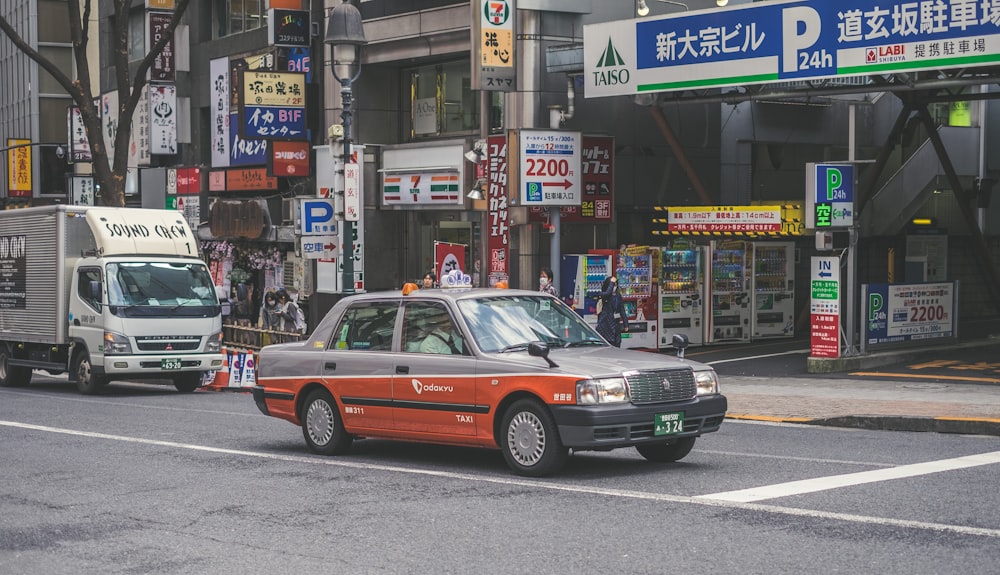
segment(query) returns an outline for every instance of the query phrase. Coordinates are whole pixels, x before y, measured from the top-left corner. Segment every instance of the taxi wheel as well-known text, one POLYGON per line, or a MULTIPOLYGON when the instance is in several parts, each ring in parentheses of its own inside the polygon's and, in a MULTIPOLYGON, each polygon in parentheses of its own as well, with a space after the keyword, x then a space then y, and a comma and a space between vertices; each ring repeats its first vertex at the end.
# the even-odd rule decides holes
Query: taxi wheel
POLYGON ((678 461, 686 456, 692 449, 695 443, 696 437, 678 438, 675 442, 669 443, 641 444, 636 446, 638 453, 648 461, 662 463, 678 461))
POLYGON ((502 422, 502 452, 509 467, 516 473, 523 476, 538 477, 556 472, 564 465, 568 456, 568 451, 561 443, 554 420, 544 406, 535 400, 523 399, 512 404, 505 412, 502 422))
POLYGON ((81 394, 88 395, 98 394, 107 381, 105 377, 99 376, 94 374, 91 359, 88 352, 84 351, 77 354, 72 372, 75 376, 76 387, 81 394))
POLYGON ((302 425, 303 435, 310 450, 318 454, 327 455, 343 454, 350 448, 353 438, 346 432, 336 403, 331 395, 325 389, 315 389, 307 395, 303 407, 302 425))

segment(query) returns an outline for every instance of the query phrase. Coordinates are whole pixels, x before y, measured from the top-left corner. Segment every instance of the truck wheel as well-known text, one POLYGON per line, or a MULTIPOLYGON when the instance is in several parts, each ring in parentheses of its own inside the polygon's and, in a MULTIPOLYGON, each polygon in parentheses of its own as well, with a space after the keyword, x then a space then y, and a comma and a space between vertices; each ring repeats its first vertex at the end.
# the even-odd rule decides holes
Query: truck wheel
POLYGON ((20 387, 29 385, 32 373, 30 368, 10 365, 9 361, 13 356, 11 349, 8 345, 0 343, 0 387, 20 387))
POLYGON ((503 455, 509 467, 516 473, 523 476, 539 477, 556 472, 565 464, 569 452, 561 443, 555 423, 547 409, 536 400, 522 399, 512 404, 504 413, 501 430, 502 434, 500 444, 503 455))
POLYGON ((107 381, 105 377, 96 375, 93 372, 91 360, 88 353, 84 351, 78 354, 76 357, 72 371, 76 378, 76 385, 79 392, 85 395, 92 395, 97 394, 107 381))
POLYGON ((301 417, 303 434, 308 447, 313 452, 324 455, 335 455, 347 452, 353 441, 353 437, 346 432, 336 403, 332 396, 324 389, 315 389, 306 396, 301 417))
POLYGON ((186 393, 192 392, 201 386, 202 378, 202 372, 187 372, 182 374, 178 375, 173 378, 174 386, 179 392, 186 393))
POLYGON ((696 437, 684 437, 670 443, 641 444, 636 446, 638 453, 648 461, 662 463, 678 461, 686 456, 692 449, 695 443, 696 437))

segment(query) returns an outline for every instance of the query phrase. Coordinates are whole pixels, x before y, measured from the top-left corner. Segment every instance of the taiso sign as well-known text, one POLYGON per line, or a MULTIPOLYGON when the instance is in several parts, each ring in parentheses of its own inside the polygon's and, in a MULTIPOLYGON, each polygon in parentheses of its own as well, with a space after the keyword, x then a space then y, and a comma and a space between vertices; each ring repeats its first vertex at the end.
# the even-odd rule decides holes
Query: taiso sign
POLYGON ((992 1, 955 0, 945 1, 863 0, 812 1, 792 0, 783 2, 773 1, 683 13, 679 15, 593 24, 584 27, 585 97, 637 94, 641 93, 922 70, 989 66, 1000 62, 1000 3, 992 1))

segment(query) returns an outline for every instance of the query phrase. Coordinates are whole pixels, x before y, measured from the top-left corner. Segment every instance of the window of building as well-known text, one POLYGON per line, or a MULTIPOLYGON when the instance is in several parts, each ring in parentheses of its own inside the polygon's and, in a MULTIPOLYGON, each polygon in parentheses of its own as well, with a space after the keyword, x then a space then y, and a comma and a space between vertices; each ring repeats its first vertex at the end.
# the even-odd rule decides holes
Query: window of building
POLYGON ((410 140, 448 135, 479 134, 479 92, 471 90, 471 75, 469 59, 454 62, 422 66, 404 70, 404 82, 409 84, 409 99, 407 103, 408 131, 410 140))
POLYGON ((269 5, 268 0, 213 0, 214 4, 213 16, 216 26, 216 37, 223 37, 262 28, 267 25, 267 12, 269 5))
MULTIPOLYGON (((73 54, 71 46, 39 46, 38 50, 40 54, 49 60, 67 76, 75 79, 73 54)), ((58 94, 66 94, 66 90, 58 83, 54 77, 43 68, 39 66, 39 93, 47 95, 58 94)))

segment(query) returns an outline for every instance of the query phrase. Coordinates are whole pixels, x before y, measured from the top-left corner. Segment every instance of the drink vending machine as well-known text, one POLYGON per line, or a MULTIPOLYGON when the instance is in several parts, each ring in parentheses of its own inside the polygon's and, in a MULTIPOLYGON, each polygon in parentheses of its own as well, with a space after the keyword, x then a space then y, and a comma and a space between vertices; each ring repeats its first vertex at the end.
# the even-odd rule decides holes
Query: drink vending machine
POLYGON ((795 247, 793 242, 754 242, 753 247, 753 292, 754 296, 752 326, 753 337, 790 337, 794 335, 794 261, 795 247))
POLYGON ((583 319, 593 326, 597 324, 596 306, 599 293, 604 279, 613 273, 614 251, 607 251, 606 253, 562 255, 561 264, 559 294, 563 300, 580 314, 583 319))
POLYGON ((751 278, 750 274, 752 257, 751 243, 740 240, 713 240, 710 246, 710 274, 709 281, 710 301, 708 335, 708 342, 735 341, 749 341, 751 333, 751 278))
POLYGON ((622 333, 621 348, 642 348, 656 350, 658 346, 656 325, 658 312, 656 301, 657 286, 655 281, 660 249, 647 246, 627 246, 622 249, 618 257, 615 273, 618 280, 620 291, 628 318, 628 331, 622 333))
POLYGON ((690 344, 697 345, 705 343, 705 315, 706 303, 705 288, 704 255, 707 250, 706 246, 699 246, 691 240, 686 239, 674 241, 660 252, 659 295, 659 348, 670 348, 673 334, 682 334, 687 336, 690 344))

